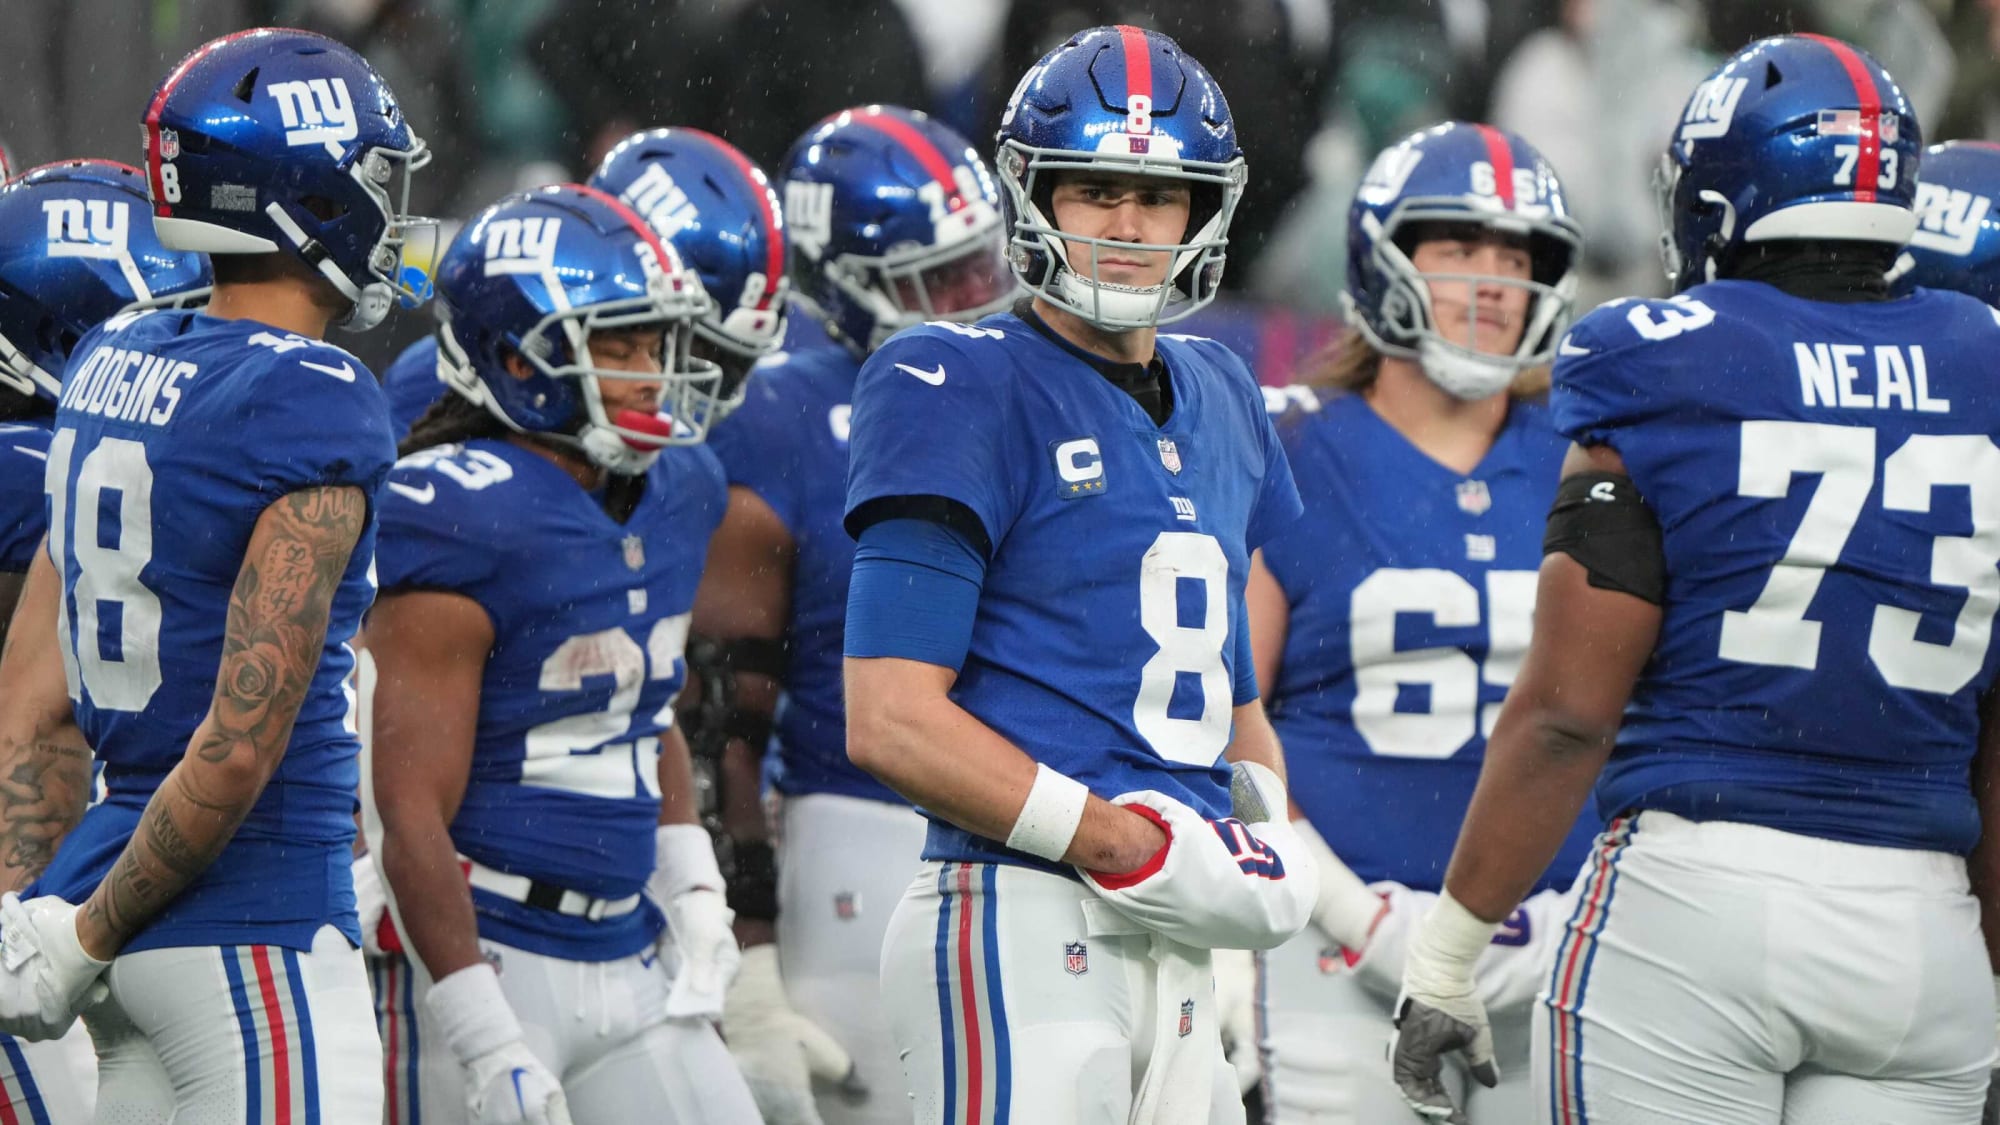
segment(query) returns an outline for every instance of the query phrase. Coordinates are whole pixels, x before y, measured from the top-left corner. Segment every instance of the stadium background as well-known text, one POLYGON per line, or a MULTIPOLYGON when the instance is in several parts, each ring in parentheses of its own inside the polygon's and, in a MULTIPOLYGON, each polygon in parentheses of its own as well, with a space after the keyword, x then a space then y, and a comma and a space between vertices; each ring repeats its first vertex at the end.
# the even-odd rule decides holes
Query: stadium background
MULTIPOLYGON (((584 176, 617 138, 641 126, 687 124, 723 134, 769 169, 813 120, 848 105, 882 100, 928 110, 957 127, 985 153, 1012 82, 1046 49, 1082 26, 1131 21, 1171 34, 1214 72, 1230 99, 1251 171, 1251 188, 1232 228, 1227 296, 1184 329, 1221 337, 1247 357, 1267 384, 1299 375, 1337 334, 1347 203, 1372 153, 1402 133, 1450 117, 1486 120, 1517 131, 1543 150, 1562 175, 1587 238, 1581 309, 1609 296, 1660 292, 1650 172, 1690 88, 1720 57, 1754 37, 1789 30, 1833 33, 1868 48, 1905 84, 1929 141, 2000 137, 2000 0, 342 0, 0 0, 0 23, 16 46, 0 70, 0 136, 17 168, 74 156, 137 160, 140 115, 157 77, 201 41, 245 26, 278 23, 324 31, 365 52, 403 99, 409 118, 437 155, 418 180, 416 209, 451 223, 511 189, 584 176)), ((387 331, 340 339, 380 369, 402 344, 430 329, 429 313, 398 313, 387 331)), ((798 316, 794 336, 816 331, 798 316)))

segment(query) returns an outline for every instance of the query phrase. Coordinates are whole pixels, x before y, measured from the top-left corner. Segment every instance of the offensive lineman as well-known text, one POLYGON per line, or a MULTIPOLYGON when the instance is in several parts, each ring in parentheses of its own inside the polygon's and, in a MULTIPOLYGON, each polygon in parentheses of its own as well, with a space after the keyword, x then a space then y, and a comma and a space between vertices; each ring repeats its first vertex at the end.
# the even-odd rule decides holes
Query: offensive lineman
POLYGON ((454 239, 438 270, 440 345, 453 391, 415 424, 384 495, 379 598, 365 635, 377 673, 371 726, 372 796, 385 833, 378 856, 403 944, 420 970, 417 1077, 424 1119, 503 1123, 713 1123, 756 1122, 756 1109, 713 1028, 737 951, 709 836, 696 822, 687 746, 672 722, 695 586, 725 494, 719 465, 699 444, 717 407, 721 370, 688 354, 693 323, 708 302, 697 277, 633 210, 591 187, 567 184, 507 198, 483 211, 454 239))
POLYGON ((158 87, 144 118, 153 226, 167 248, 210 253, 216 281, 206 312, 158 310, 112 318, 75 346, 48 449, 49 543, 30 569, 8 662, 0 671, 0 770, 82 771, 87 760, 37 737, 69 713, 104 765, 108 796, 85 812, 23 900, 0 898, 0 1027, 34 1039, 60 1034, 83 1008, 100 1060, 99 1118, 119 1121, 372 1120, 381 1114, 380 1046, 373 1032, 349 873, 358 746, 343 682, 353 662, 346 645, 373 593, 374 495, 393 458, 386 408, 374 379, 351 355, 320 340, 330 323, 370 328, 400 291, 401 192, 426 155, 384 84, 357 54, 321 35, 261 28, 218 39, 192 52, 158 87))
POLYGON ((1441 897, 1410 944, 1393 1066, 1408 1099, 1430 1118, 1451 1112, 1436 1078, 1440 1054, 1462 1047, 1476 1067, 1492 1048, 1471 976, 1473 957, 1549 860, 1592 782, 1604 818, 1534 1022, 1536 1114, 1561 1123, 1859 1121, 1941 1125, 1977 1121, 1996 1047, 1979 908, 1994 904, 1993 769, 1993 613, 2000 604, 2000 402, 1989 391, 2000 313, 1962 294, 1927 289, 1893 299, 1884 276, 1912 231, 1919 127, 1901 91, 1873 59, 1834 39, 1790 35, 1750 44, 1694 91, 1661 168, 1671 300, 1611 302, 1583 319, 1563 342, 1554 372, 1556 425, 1575 443, 1549 524, 1533 640, 1495 731, 1441 897))
MULTIPOLYGON (((1348 333, 1329 379, 1333 392, 1278 424, 1308 515, 1258 553, 1247 592, 1258 670, 1286 756, 1303 839, 1325 841, 1317 927, 1263 957, 1264 1101, 1275 1122, 1394 1122, 1405 1112, 1380 1048, 1410 929, 1435 897, 1492 722, 1528 641, 1541 532, 1566 448, 1538 395, 1567 321, 1580 238, 1554 171, 1525 140, 1489 126, 1453 122, 1415 133, 1378 155, 1350 210, 1348 333)), ((1528 1010, 1560 928, 1561 899, 1596 827, 1580 825, 1483 957, 1481 977, 1511 1081, 1495 1092, 1475 1091, 1467 1112, 1475 1122, 1514 1125, 1527 1115, 1528 1010)))
POLYGON ((695 632, 725 642, 738 710, 725 724, 733 738, 723 794, 737 865, 730 890, 746 955, 723 1026, 770 1123, 890 1124, 908 1118, 899 1065, 880 998, 879 967, 883 934, 922 849, 925 822, 894 792, 848 760, 840 681, 843 623, 855 545, 843 528, 850 403, 862 360, 894 332, 930 319, 975 320, 1006 307, 1016 281, 1006 265, 998 191, 988 167, 967 142, 925 114, 873 105, 841 111, 813 125, 793 144, 780 173, 790 230, 796 298, 835 341, 761 366, 744 403, 710 441, 731 479, 730 508, 717 532, 696 608, 695 632), (781 795, 777 853, 767 842, 757 768, 775 729, 775 787, 781 795), (815 1101, 807 1077, 813 1065, 844 1084, 815 1101))
POLYGON ((1305 926, 1318 878, 1286 815, 1277 744, 1257 697, 1242 600, 1250 553, 1301 510, 1254 379, 1239 359, 1213 341, 1158 335, 1155 327, 1211 300, 1245 173, 1226 104, 1208 73, 1166 36, 1130 26, 1082 31, 1044 57, 1015 89, 998 134, 1014 265, 1035 297, 978 324, 934 323, 897 335, 865 363, 855 390, 846 526, 858 539, 844 638, 849 756, 931 816, 924 862, 893 915, 882 954, 884 1000, 912 1094, 914 1120, 1076 1122, 1243 1120, 1218 1034, 1208 949, 1275 947, 1305 926))

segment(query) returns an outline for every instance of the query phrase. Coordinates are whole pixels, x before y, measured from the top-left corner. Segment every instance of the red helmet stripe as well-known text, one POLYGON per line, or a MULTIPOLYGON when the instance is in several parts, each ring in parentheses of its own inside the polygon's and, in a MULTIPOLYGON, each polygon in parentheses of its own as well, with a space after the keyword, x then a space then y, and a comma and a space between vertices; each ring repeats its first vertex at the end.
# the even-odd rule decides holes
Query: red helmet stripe
POLYGON ((1857 140, 1859 152, 1854 171, 1854 189, 1857 202, 1875 202, 1877 198, 1876 187, 1879 179, 1881 98, 1866 64, 1851 46, 1834 38, 1814 34, 1804 36, 1827 47, 1835 56, 1849 77, 1857 98, 1859 119, 1857 140))
POLYGON ((1508 138, 1499 130, 1487 124, 1475 124, 1475 129, 1479 132, 1487 150, 1488 160, 1493 170, 1496 192, 1504 208, 1511 211, 1515 209, 1516 203, 1514 188, 1514 166, 1512 150, 1508 138))
POLYGON ((776 204, 776 198, 766 176, 739 150, 719 137, 699 129, 679 127, 674 130, 707 140, 738 169, 756 197, 768 232, 764 294, 755 308, 761 311, 769 308, 772 304, 785 269, 785 244, 782 220, 776 204))
POLYGON ((1122 39, 1126 76, 1127 110, 1130 105, 1130 98, 1135 95, 1143 96, 1150 102, 1153 96, 1150 44, 1143 29, 1128 25, 1118 25, 1117 29, 1122 39))
POLYGON ((242 38, 278 29, 252 28, 227 35, 209 42, 189 55, 165 79, 149 104, 143 121, 146 128, 146 172, 157 216, 170 216, 170 206, 166 199, 161 170, 162 163, 159 148, 160 119, 167 101, 178 83, 192 67, 217 48, 242 38))
POLYGON ((598 189, 582 184, 569 184, 564 186, 601 201, 628 222, 654 250, 657 262, 663 272, 674 269, 681 258, 668 250, 650 224, 628 206, 616 198, 598 189))
POLYGON ((878 110, 857 112, 854 120, 888 135, 909 152, 946 193, 949 211, 960 211, 966 204, 958 188, 952 165, 934 144, 919 131, 901 119, 878 110))

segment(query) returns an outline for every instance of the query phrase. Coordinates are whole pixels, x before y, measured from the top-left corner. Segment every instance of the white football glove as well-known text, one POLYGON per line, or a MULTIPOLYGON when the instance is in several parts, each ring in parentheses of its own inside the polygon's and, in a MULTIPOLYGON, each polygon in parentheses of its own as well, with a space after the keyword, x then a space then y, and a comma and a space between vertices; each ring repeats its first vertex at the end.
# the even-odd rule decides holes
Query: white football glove
POLYGON ((464 1070, 470 1125, 572 1125, 559 1079, 524 1045, 522 1030, 506 1001, 493 966, 483 962, 456 971, 433 985, 424 1002, 438 1023, 448 1045, 464 1070))
POLYGON ((1473 1078, 1488 1089, 1497 1085, 1499 1075, 1487 1013, 1478 996, 1473 975, 1474 965, 1486 948, 1497 925, 1476 918, 1447 892, 1442 892, 1412 940, 1405 961, 1402 992, 1394 1008, 1396 1032, 1390 1047, 1391 1074, 1406 1104, 1422 1118, 1464 1125, 1468 1119, 1452 1102, 1441 1081, 1442 1059, 1453 1051, 1462 1052, 1473 1078))
POLYGON ((743 949, 740 972, 727 994, 721 1032, 767 1125, 820 1125, 811 1085, 814 1077, 840 1085, 843 1096, 856 1100, 867 1095, 850 1056, 830 1034, 792 1008, 784 995, 776 945, 765 943, 743 949))
POLYGON ((1225 1056, 1237 1075, 1238 1093, 1247 1093, 1262 1077, 1261 1059, 1256 1029, 1255 1004, 1257 977, 1256 954, 1246 950, 1218 949, 1211 954, 1221 1035, 1225 1056))
POLYGON ((1284 786, 1268 768, 1252 763, 1238 763, 1233 805, 1263 819, 1251 823, 1232 817, 1208 821, 1183 802, 1150 790, 1121 795, 1112 802, 1153 820, 1169 836, 1166 846, 1138 870, 1121 875, 1080 870, 1086 886, 1132 919, 1171 939, 1198 948, 1271 949, 1283 944, 1306 926, 1319 889, 1315 865, 1286 818, 1284 786))
POLYGON ((0 898, 0 1030, 32 1042, 60 1038, 73 1024, 79 1011, 104 999, 109 989, 101 978, 110 962, 97 960, 83 950, 75 927, 77 907, 51 895, 24 901, 11 891, 0 898))
POLYGON ((721 1018, 727 992, 742 958, 732 927, 734 915, 726 904, 725 887, 707 831, 696 825, 660 825, 656 830, 656 863, 647 891, 664 910, 668 924, 661 938, 663 956, 675 969, 665 1010, 671 1018, 721 1018))

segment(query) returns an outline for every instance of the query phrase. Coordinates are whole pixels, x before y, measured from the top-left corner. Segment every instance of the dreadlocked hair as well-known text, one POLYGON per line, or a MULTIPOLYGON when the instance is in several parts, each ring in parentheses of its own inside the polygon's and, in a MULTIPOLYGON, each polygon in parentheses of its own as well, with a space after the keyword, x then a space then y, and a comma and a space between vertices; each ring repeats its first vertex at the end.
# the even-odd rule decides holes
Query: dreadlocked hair
POLYGON ((437 446, 485 438, 504 438, 511 432, 505 424, 482 405, 456 392, 448 392, 430 407, 413 425, 408 434, 398 446, 399 457, 437 446))

